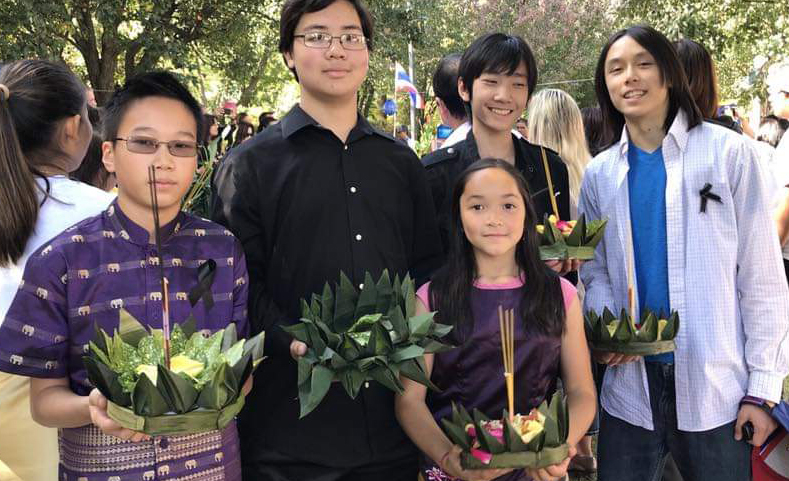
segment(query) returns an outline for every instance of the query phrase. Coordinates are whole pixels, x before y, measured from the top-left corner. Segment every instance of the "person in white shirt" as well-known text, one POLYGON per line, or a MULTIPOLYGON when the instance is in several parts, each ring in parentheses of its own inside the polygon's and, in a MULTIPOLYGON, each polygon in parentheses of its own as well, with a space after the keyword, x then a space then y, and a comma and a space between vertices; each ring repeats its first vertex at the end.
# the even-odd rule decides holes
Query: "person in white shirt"
POLYGON ((602 413, 598 449, 599 481, 638 481, 657 478, 670 451, 684 479, 726 481, 750 479, 750 445, 760 446, 777 425, 766 411, 781 398, 782 381, 789 371, 789 293, 781 268, 780 251, 769 209, 769 193, 755 151, 739 134, 704 121, 691 95, 675 50, 666 37, 648 26, 635 26, 615 33, 601 52, 596 70, 595 87, 603 118, 614 138, 586 169, 578 210, 590 218, 609 218, 605 236, 596 249, 596 257, 582 266, 580 275, 586 287, 585 309, 618 311, 628 307, 628 278, 634 283, 636 320, 644 309, 678 311, 681 322, 674 353, 646 358, 599 352, 596 360, 608 364, 601 394, 602 413), (750 423, 754 434, 747 444, 743 437, 743 427, 750 423))
MULTIPOLYGON (((785 132, 777 145, 773 158, 773 167, 778 188, 775 201, 776 206, 774 213, 781 244, 783 248, 784 267, 787 279, 789 282, 789 136, 785 132)), ((778 118, 789 119, 789 63, 781 63, 770 68, 766 81, 769 94, 769 99, 774 113, 778 118)))
MULTIPOLYGON (((23 60, 4 65, 0 70, 0 183, 4 186, 0 190, 0 324, 4 321, 8 309, 17 291, 28 256, 45 242, 76 222, 101 212, 110 204, 114 196, 93 187, 68 179, 67 175, 79 167, 92 137, 92 128, 88 118, 85 87, 66 67, 41 60, 23 60)), ((0 377, 0 462, 12 471, 10 480, 50 481, 58 477, 57 430, 37 425, 30 415, 29 378, 2 373, 0 377)), ((7 474, 0 466, 0 478, 9 479, 7 474)))

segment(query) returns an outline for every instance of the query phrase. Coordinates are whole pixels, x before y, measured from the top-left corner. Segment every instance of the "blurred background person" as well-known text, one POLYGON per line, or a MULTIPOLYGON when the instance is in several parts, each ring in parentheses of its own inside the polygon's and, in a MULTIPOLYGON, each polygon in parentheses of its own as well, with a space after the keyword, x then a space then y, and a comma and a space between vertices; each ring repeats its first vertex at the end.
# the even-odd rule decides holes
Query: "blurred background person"
POLYGON ((471 127, 463 102, 458 92, 458 70, 461 57, 461 53, 452 53, 443 57, 439 62, 432 79, 432 85, 442 123, 453 130, 441 145, 443 149, 465 139, 471 127))
POLYGON ((605 125, 602 120, 602 114, 600 109, 597 105, 593 107, 585 107, 581 109, 581 113, 585 136, 587 141, 587 146, 592 157, 596 156, 600 152, 604 149, 604 145, 606 138, 605 129, 605 125))
POLYGON ((563 90, 555 89, 544 89, 539 91, 532 97, 528 107, 528 138, 530 142, 546 147, 557 152, 567 166, 569 177, 570 199, 570 210, 572 220, 577 218, 577 206, 584 170, 591 158, 587 144, 580 110, 572 97, 563 90))
POLYGON ((528 133, 528 122, 526 118, 521 117, 516 121, 515 128, 521 135, 525 139, 529 140, 528 133))
MULTIPOLYGON (((0 212, 0 323, 11 322, 5 315, 18 289, 28 257, 48 240, 71 225, 106 209, 115 197, 89 185, 69 179, 69 174, 77 169, 85 156, 93 135, 93 129, 88 117, 86 88, 66 66, 41 60, 21 60, 0 66, 0 212)), ((58 478, 58 455, 57 430, 42 426, 33 421, 30 409, 30 379, 25 377, 2 373, 0 377, 0 460, 14 472, 14 480, 35 481, 51 481, 58 478)))

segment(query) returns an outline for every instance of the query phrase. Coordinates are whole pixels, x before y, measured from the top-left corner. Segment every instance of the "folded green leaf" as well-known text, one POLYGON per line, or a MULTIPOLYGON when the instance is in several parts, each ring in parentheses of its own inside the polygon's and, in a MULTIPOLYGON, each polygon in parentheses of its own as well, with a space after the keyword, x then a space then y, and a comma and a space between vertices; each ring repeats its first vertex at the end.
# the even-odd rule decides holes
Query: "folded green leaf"
POLYGON ((162 396, 166 401, 170 409, 168 410, 180 414, 185 413, 191 410, 198 396, 198 392, 190 381, 158 364, 157 387, 162 396))
MULTIPOLYGON (((307 395, 307 402, 301 405, 300 418, 302 418, 314 410, 327 393, 331 385, 334 374, 330 369, 318 364, 313 367, 307 395)), ((303 386, 309 385, 305 383, 299 387, 301 392, 303 386)))
POLYGON ((167 412, 169 408, 167 402, 153 383, 144 375, 139 377, 131 397, 134 413, 143 416, 158 416, 167 412))

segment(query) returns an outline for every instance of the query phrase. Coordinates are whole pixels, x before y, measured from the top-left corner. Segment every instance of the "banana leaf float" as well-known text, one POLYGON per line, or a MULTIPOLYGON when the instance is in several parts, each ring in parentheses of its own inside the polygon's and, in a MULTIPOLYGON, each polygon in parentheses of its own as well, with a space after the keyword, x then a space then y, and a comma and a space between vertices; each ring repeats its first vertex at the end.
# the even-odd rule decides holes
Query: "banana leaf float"
POLYGON ((306 354, 298 360, 298 388, 300 404, 300 417, 304 417, 315 409, 327 393, 333 381, 338 381, 350 397, 355 399, 364 383, 376 381, 399 394, 404 389, 400 381, 400 374, 435 390, 425 371, 424 354, 446 351, 452 347, 440 341, 453 327, 436 323, 433 319, 435 313, 415 315, 415 294, 413 281, 408 275, 401 281, 397 274, 392 282, 386 269, 377 282, 367 272, 361 291, 357 290, 345 274, 340 272, 340 280, 333 290, 326 282, 321 295, 313 294, 309 302, 302 298, 302 316, 299 323, 282 328, 291 335, 308 346, 306 354))
POLYGON ((585 215, 581 214, 577 220, 565 221, 560 220, 554 215, 546 215, 543 224, 536 227, 540 236, 540 256, 544 260, 572 258, 582 260, 590 260, 594 258, 595 248, 602 239, 608 219, 586 221, 585 215))
POLYGON ((623 308, 618 320, 608 308, 604 308, 601 316, 590 310, 585 316, 585 327, 587 338, 594 350, 605 351, 638 356, 654 355, 674 351, 675 347, 675 338, 680 326, 678 313, 674 311, 667 317, 662 313, 656 314, 650 310, 646 310, 642 313, 639 328, 635 325, 630 315, 623 308))
POLYGON ((504 411, 501 419, 491 420, 475 408, 471 416, 466 409, 453 403, 451 419, 443 418, 441 422, 444 432, 452 442, 462 449, 461 464, 464 469, 533 468, 541 468, 563 462, 569 456, 569 447, 566 442, 569 429, 569 412, 564 398, 557 391, 548 404, 547 400, 527 415, 516 414, 510 418, 508 411, 504 411))
POLYGON ((264 332, 248 340, 238 339, 234 323, 208 336, 197 331, 192 317, 182 324, 175 325, 170 335, 170 368, 165 367, 163 331, 145 327, 125 310, 121 309, 119 326, 111 336, 97 326, 95 340, 90 342, 88 353, 83 359, 90 382, 108 399, 108 415, 122 426, 151 435, 183 435, 224 428, 244 406, 242 387, 263 357, 264 332))

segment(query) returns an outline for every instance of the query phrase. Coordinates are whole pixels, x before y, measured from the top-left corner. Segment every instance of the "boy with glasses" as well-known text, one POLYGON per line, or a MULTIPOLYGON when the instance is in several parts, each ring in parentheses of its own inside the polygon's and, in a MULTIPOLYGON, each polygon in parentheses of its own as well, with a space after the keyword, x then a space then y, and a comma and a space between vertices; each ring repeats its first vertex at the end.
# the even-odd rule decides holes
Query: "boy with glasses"
POLYGON ((372 18, 359 0, 288 0, 281 10, 279 51, 300 84, 301 100, 283 119, 235 150, 217 174, 217 193, 212 217, 237 234, 245 249, 251 276, 250 317, 255 331, 266 330, 266 361, 259 366, 258 379, 240 419, 245 478, 260 480, 415 480, 417 475, 416 453, 394 417, 394 393, 377 382, 367 382, 353 401, 338 382, 333 384, 321 405, 300 420, 295 357, 306 353, 306 345, 292 340, 279 326, 295 323, 300 317, 299 301, 338 281, 341 270, 358 286, 368 270, 375 279, 386 268, 391 276, 411 273, 420 278, 438 251, 436 222, 424 171, 413 151, 371 126, 357 111, 357 93, 366 74, 373 41, 372 18))
POLYGON ((0 369, 31 377, 31 411, 36 422, 60 429, 60 479, 152 479, 157 473, 161 476, 241 481, 237 429, 233 421, 223 429, 185 436, 152 437, 121 427, 107 416, 107 400, 89 383, 82 359, 97 325, 109 333, 118 328, 121 307, 151 328, 162 329, 163 302, 160 268, 169 282, 169 311, 171 322, 182 323, 192 314, 199 330, 216 331, 235 321, 240 336, 246 335, 247 274, 240 244, 227 229, 180 211, 181 202, 192 181, 196 169, 198 133, 202 116, 198 102, 174 77, 164 71, 136 76, 114 94, 105 108, 103 155, 104 166, 117 177, 118 197, 103 213, 76 224, 46 243, 28 259, 21 285, 0 330, 0 369), (148 167, 154 166, 162 251, 157 251, 148 167), (201 296, 193 308, 190 299, 197 295, 200 269, 213 269, 212 296, 201 296))

